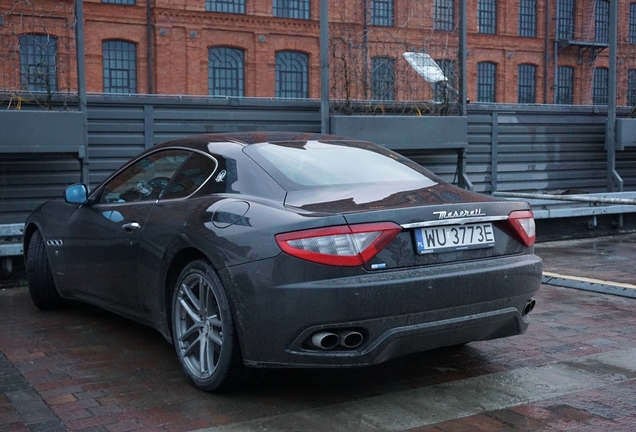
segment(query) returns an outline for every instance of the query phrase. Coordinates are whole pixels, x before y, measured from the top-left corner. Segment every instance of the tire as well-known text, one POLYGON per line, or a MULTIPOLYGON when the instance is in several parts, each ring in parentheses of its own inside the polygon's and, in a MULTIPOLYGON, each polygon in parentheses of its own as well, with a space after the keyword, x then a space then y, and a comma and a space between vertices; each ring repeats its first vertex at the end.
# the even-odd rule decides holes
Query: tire
POLYGON ((58 292, 53 279, 47 254, 46 255, 45 244, 39 231, 35 231, 30 240, 26 260, 27 279, 31 298, 36 307, 42 310, 51 310, 56 309, 62 306, 64 301, 58 292))
POLYGON ((235 326, 227 296, 220 280, 212 267, 207 261, 199 260, 188 264, 181 273, 174 291, 172 306, 172 336, 177 356, 185 373, 197 388, 210 392, 222 392, 231 390, 241 384, 247 371, 242 358, 235 326))

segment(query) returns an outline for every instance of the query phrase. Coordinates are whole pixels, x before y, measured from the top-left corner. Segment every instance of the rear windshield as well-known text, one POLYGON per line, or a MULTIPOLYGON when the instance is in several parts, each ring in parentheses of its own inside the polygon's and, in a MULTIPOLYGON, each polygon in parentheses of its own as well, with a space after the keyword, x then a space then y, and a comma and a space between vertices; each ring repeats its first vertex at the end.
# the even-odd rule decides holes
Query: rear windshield
POLYGON ((428 187, 436 184, 438 179, 419 165, 408 159, 373 144, 351 141, 294 141, 257 144, 248 146, 244 151, 286 189, 291 190, 329 186, 395 182, 417 182, 419 187, 428 187))

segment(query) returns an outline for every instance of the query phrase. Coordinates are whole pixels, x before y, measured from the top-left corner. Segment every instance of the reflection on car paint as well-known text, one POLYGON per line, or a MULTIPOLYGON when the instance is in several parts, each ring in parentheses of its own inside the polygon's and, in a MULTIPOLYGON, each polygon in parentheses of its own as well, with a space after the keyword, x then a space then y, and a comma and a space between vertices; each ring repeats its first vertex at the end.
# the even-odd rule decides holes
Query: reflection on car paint
POLYGON ((102 215, 107 219, 113 222, 119 222, 124 220, 124 216, 118 211, 111 210, 102 212, 102 215))

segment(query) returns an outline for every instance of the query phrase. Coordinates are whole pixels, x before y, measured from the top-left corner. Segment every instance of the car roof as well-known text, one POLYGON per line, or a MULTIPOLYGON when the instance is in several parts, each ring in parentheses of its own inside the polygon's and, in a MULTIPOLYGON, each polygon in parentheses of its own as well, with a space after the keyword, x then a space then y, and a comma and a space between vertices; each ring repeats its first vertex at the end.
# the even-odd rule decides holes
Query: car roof
POLYGON ((265 131, 261 132, 254 131, 252 132, 234 132, 203 134, 176 139, 165 142, 155 147, 174 146, 183 146, 203 150, 207 150, 207 145, 211 143, 235 143, 240 145, 241 147, 246 145, 271 142, 288 141, 330 140, 352 140, 352 139, 336 135, 301 132, 275 131, 265 131))

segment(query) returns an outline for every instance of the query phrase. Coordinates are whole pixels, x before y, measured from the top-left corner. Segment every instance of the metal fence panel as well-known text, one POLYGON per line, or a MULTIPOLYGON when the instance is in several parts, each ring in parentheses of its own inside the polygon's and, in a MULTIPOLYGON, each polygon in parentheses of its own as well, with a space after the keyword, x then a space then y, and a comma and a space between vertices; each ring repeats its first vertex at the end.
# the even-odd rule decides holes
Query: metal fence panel
MULTIPOLYGON (((601 192, 607 189, 607 176, 605 142, 605 125, 607 114, 594 107, 499 105, 482 105, 469 105, 469 134, 468 171, 476 191, 486 192, 501 191, 554 191, 575 189, 590 192, 601 192), (488 164, 488 174, 484 177, 477 174, 479 165, 483 169, 483 162, 488 164)), ((632 151, 617 152, 617 167, 627 186, 634 186, 636 170, 636 153, 632 151)))
POLYGON ((124 162, 144 149, 161 142, 190 135, 219 132, 261 130, 276 130, 320 132, 319 105, 313 101, 277 101, 230 98, 184 98, 139 96, 141 97, 99 97, 93 96, 88 98, 90 183, 94 186, 106 178, 110 173, 124 162))
MULTIPOLYGON (((467 173, 477 192, 508 191, 555 191, 569 189, 579 189, 592 193, 605 191, 607 183, 606 156, 604 141, 606 114, 593 107, 542 106, 469 104, 468 120, 467 173)), ((254 130, 320 131, 320 104, 316 101, 303 101, 189 98, 90 96, 88 100, 89 182, 94 187, 124 162, 144 149, 171 138, 200 133, 254 130)), ((0 224, 23 222, 30 211, 45 200, 60 198, 64 187, 80 180, 80 163, 69 154, 3 154, 0 160, 0 224)), ((457 181, 456 155, 452 153, 431 153, 421 150, 409 150, 404 153, 448 181, 457 181)), ((623 177, 625 190, 636 190, 636 149, 630 148, 617 154, 617 171, 623 177)))
POLYGON ((0 225, 24 222, 29 213, 40 204, 48 200, 62 197, 65 186, 80 181, 80 164, 78 160, 66 154, 5 154, 1 154, 0 165, 0 225))

